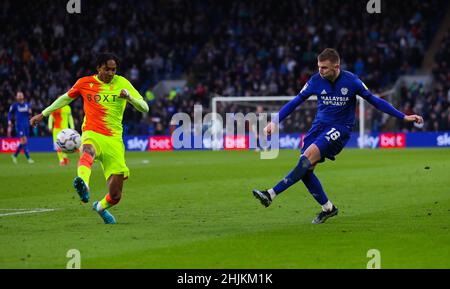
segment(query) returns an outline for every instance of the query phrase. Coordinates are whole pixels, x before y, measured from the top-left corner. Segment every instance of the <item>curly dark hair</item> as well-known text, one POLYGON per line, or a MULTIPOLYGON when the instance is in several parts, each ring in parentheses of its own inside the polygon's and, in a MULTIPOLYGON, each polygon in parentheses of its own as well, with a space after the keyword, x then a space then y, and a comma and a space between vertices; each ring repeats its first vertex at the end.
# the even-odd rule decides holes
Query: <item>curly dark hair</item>
POLYGON ((113 53, 108 52, 104 52, 97 55, 96 60, 96 67, 101 67, 102 65, 106 65, 108 60, 114 60, 118 68, 120 61, 118 57, 118 56, 113 53))

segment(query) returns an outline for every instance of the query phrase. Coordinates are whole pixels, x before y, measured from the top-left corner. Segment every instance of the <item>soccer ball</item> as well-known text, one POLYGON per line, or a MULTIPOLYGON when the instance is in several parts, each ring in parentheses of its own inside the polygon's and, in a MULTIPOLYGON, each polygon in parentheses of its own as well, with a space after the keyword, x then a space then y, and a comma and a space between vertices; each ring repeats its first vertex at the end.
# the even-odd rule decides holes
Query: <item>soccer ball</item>
POLYGON ((63 152, 68 153, 72 153, 74 152, 80 147, 81 143, 81 139, 80 135, 76 130, 70 129, 63 129, 62 131, 58 133, 56 143, 57 147, 63 152))

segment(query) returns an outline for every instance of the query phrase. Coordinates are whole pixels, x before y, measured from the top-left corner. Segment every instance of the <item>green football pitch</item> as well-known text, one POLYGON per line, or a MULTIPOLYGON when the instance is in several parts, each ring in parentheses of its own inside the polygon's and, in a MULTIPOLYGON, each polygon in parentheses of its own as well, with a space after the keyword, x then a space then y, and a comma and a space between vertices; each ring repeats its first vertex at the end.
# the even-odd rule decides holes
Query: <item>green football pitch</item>
POLYGON ((261 160, 258 153, 250 151, 127 153, 127 162, 132 176, 125 183, 123 199, 118 206, 111 209, 117 220, 118 225, 104 225, 99 217, 91 208, 92 202, 102 198, 106 191, 105 181, 99 164, 94 164, 91 182, 91 201, 82 205, 72 187, 78 155, 71 155, 70 167, 59 167, 56 154, 38 153, 31 154, 36 164, 27 164, 22 154, 17 165, 12 164, 10 155, 0 154, 0 268, 65 268, 70 259, 66 256, 70 249, 80 250, 81 268, 366 268, 371 259, 367 254, 371 248, 379 251, 381 268, 450 268, 450 149, 367 150, 347 149, 340 154, 335 162, 328 161, 318 166, 316 171, 330 199, 340 210, 339 215, 320 225, 310 224, 320 209, 301 181, 278 197, 269 208, 264 208, 251 194, 253 188, 269 188, 284 177, 296 163, 299 155, 298 151, 284 150, 275 160, 261 160))

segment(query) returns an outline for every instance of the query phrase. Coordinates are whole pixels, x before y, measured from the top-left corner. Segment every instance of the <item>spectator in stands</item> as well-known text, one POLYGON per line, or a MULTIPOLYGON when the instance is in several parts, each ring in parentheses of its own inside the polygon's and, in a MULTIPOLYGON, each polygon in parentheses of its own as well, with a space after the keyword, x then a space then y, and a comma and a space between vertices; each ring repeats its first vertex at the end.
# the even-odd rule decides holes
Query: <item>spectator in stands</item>
MULTIPOLYGON (((366 3, 333 0, 239 1, 210 1, 206 0, 154 1, 91 1, 73 26, 74 17, 67 17, 65 9, 42 0, 27 2, 26 6, 20 1, 5 0, 0 2, 0 22, 5 32, 0 35, 0 116, 0 133, 5 131, 6 123, 4 118, 15 90, 21 88, 30 100, 33 110, 40 111, 59 94, 67 90, 73 81, 88 72, 95 52, 108 50, 120 55, 128 66, 122 68, 129 76, 136 88, 143 94, 163 79, 186 77, 189 81, 187 90, 178 92, 172 104, 176 110, 192 113, 194 103, 200 103, 207 109, 212 95, 295 95, 316 69, 316 52, 329 45, 341 51, 343 69, 354 70, 373 91, 380 91, 391 86, 401 74, 416 72, 435 32, 447 4, 445 0, 419 1, 387 1, 381 15, 360 14, 366 3), (318 20, 327 18, 327 23, 318 20)), ((450 96, 449 47, 450 31, 444 40, 436 57, 437 66, 432 72, 445 100, 437 107, 425 92, 410 91, 409 101, 411 110, 433 109, 438 123, 423 129, 449 128, 446 114, 450 96)), ((170 115, 163 108, 166 102, 155 97, 149 116, 160 119, 161 132, 168 129, 170 115)), ((128 134, 140 133, 144 124, 150 126, 151 121, 141 122, 140 114, 128 110, 128 134)), ((294 120, 308 127, 314 111, 302 110, 294 120)), ((73 105, 75 126, 79 130, 83 115, 81 102, 73 105)), ((41 136, 49 133, 42 125, 35 132, 41 136)), ((234 107, 222 106, 222 113, 234 107)), ((286 122, 286 130, 294 129, 286 122)))

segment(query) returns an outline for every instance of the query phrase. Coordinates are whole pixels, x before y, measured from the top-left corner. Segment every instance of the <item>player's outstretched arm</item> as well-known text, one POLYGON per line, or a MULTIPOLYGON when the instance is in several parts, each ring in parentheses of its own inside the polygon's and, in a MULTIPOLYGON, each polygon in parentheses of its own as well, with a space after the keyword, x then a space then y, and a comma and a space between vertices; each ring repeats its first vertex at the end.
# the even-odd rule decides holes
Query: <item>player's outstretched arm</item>
POLYGON ((126 99, 129 102, 139 111, 142 112, 148 112, 149 110, 148 104, 141 98, 136 98, 132 96, 131 95, 128 91, 127 89, 122 89, 119 97, 126 99))
POLYGON ((271 135, 275 130, 278 124, 282 121, 294 111, 296 107, 300 105, 310 97, 314 93, 312 89, 312 82, 310 79, 303 87, 299 94, 293 99, 284 105, 281 109, 277 115, 264 129, 265 135, 271 135))
POLYGON ((294 111, 297 106, 298 106, 305 101, 305 97, 300 94, 283 106, 277 115, 277 117, 270 122, 264 129, 265 134, 267 135, 271 135, 274 131, 276 128, 276 126, 294 111))
POLYGON ((74 99, 74 98, 69 97, 67 93, 59 97, 49 106, 45 109, 40 114, 33 116, 30 120, 30 124, 31 126, 35 126, 40 122, 41 122, 44 117, 48 117, 51 113, 71 103, 74 99))
POLYGON ((265 134, 267 135, 271 135, 275 130, 278 124, 282 121, 294 111, 297 106, 298 106, 305 101, 307 97, 303 96, 300 92, 300 94, 283 106, 277 115, 264 129, 265 134))
POLYGON ((406 122, 414 122, 418 124, 422 124, 423 123, 423 119, 421 116, 417 115, 406 115, 403 113, 394 108, 391 104, 383 99, 380 98, 373 95, 371 95, 367 97, 363 97, 376 108, 381 111, 388 114, 403 120, 406 122))

